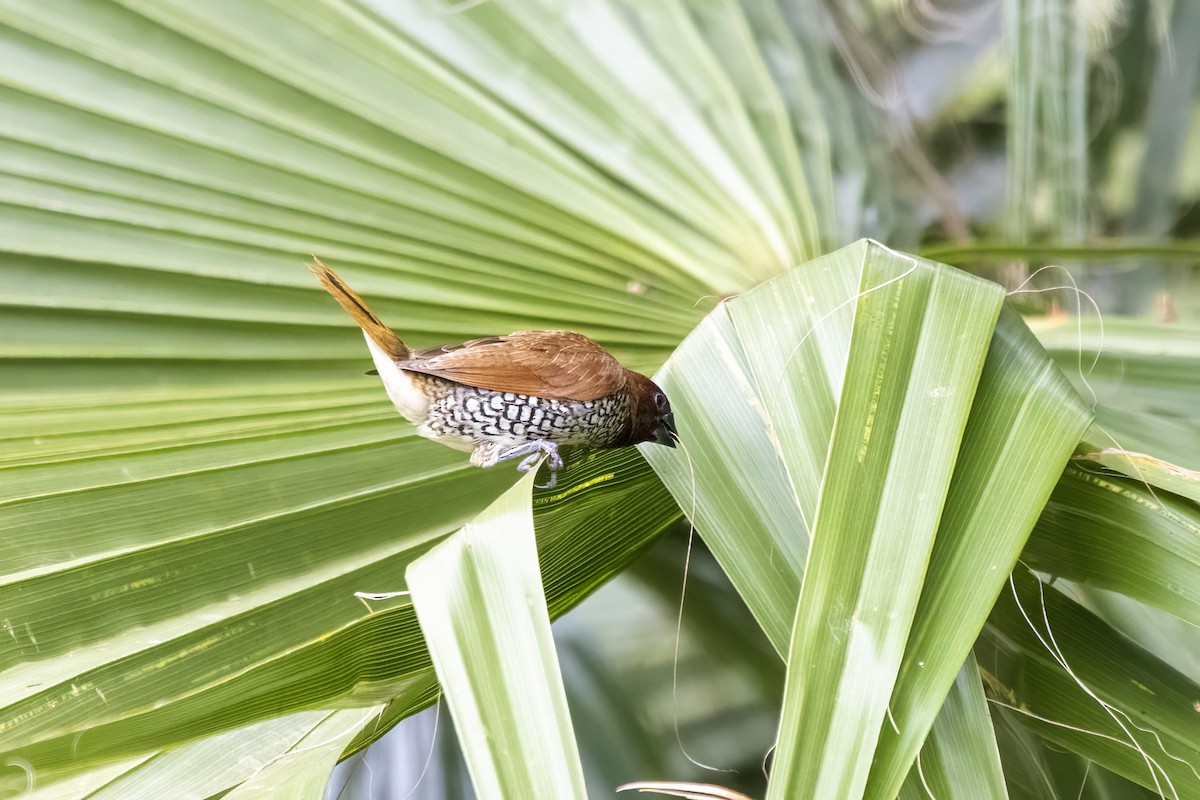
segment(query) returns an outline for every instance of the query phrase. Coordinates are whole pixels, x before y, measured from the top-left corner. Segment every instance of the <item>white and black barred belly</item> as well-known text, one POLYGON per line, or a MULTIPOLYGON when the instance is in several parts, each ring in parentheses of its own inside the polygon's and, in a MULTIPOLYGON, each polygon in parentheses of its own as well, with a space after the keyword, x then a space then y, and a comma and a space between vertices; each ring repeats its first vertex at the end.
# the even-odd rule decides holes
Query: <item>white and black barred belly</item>
POLYGON ((628 402, 623 394, 611 395, 585 402, 549 399, 507 392, 500 392, 463 385, 431 376, 415 375, 430 401, 418 430, 420 434, 466 450, 483 441, 505 441, 513 443, 544 441, 565 445, 610 446, 621 438, 627 425, 629 413, 628 402))

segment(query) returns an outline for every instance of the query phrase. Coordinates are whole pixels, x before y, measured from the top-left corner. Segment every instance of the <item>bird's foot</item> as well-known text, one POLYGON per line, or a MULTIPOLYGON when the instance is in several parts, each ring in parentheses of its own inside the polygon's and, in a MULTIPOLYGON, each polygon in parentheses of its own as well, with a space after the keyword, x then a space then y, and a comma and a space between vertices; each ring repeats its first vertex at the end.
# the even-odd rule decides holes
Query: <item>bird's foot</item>
POLYGON ((550 471, 550 481, 544 485, 534 484, 539 488, 553 488, 556 484, 556 473, 563 465, 563 461, 558 451, 558 444, 551 442, 539 441, 524 445, 505 455, 505 459, 525 455, 527 456, 518 464, 518 470, 523 473, 533 469, 543 455, 547 456, 547 465, 550 471))

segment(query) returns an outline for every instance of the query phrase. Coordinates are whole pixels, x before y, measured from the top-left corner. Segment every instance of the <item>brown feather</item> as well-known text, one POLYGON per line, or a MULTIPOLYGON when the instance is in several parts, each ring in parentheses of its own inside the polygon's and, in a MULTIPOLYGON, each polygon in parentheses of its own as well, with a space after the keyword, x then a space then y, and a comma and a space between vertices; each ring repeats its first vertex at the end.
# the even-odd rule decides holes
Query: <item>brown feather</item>
POLYGON ((369 308, 359 295, 341 280, 339 276, 319 260, 314 257, 313 263, 308 266, 324 287, 370 338, 377 345, 394 360, 400 361, 412 356, 412 350, 405 345, 394 332, 383 323, 369 308))
POLYGON ((501 392, 509 392, 551 399, 588 402, 625 389, 628 372, 600 344, 581 334, 568 331, 520 331, 504 336, 484 338, 418 352, 411 350, 369 308, 360 296, 319 260, 315 259, 310 269, 322 284, 370 338, 404 370, 426 374, 474 387, 501 392))
POLYGON ((397 364, 402 368, 493 391, 509 392, 551 399, 587 402, 625 389, 628 373, 612 355, 590 338, 574 332, 552 330, 548 331, 520 331, 504 336, 480 339, 420 352, 397 364))

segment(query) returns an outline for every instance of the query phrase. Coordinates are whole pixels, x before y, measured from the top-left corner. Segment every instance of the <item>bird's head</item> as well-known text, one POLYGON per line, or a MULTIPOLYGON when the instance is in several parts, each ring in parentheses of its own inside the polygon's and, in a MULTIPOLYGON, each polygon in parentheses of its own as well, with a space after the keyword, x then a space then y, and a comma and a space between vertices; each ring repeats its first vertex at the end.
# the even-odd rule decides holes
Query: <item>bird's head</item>
POLYGON ((670 404, 664 392, 652 380, 636 372, 628 371, 626 389, 631 401, 631 411, 626 444, 636 444, 642 442, 653 442, 674 448, 678 437, 670 404))

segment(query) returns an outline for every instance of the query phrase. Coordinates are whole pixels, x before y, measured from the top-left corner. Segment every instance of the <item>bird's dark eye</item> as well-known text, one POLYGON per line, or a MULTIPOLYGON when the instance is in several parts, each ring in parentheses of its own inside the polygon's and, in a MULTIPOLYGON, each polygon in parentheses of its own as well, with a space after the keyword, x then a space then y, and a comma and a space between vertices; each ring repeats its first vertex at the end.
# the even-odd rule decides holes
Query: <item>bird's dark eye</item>
POLYGON ((658 411, 664 411, 668 406, 668 402, 665 394, 659 392, 654 395, 654 401, 658 411))

